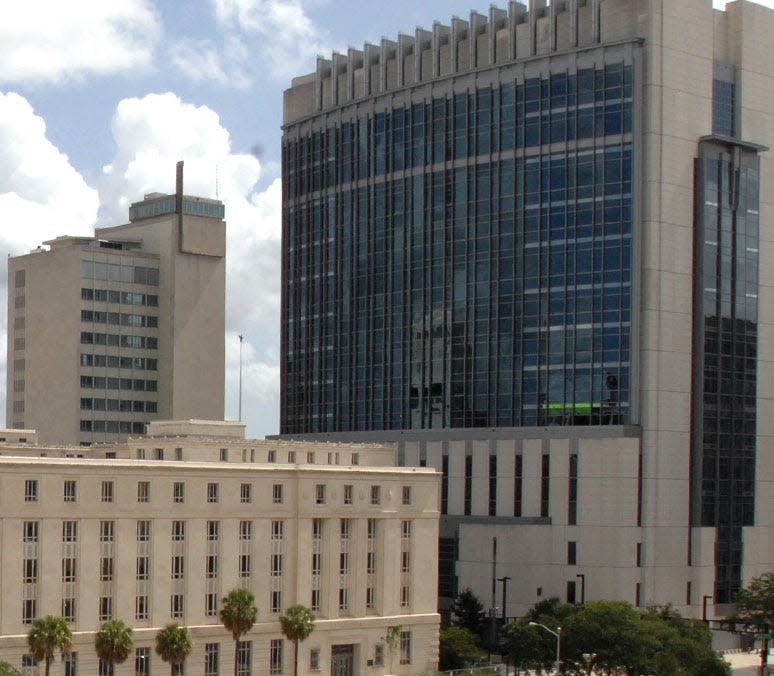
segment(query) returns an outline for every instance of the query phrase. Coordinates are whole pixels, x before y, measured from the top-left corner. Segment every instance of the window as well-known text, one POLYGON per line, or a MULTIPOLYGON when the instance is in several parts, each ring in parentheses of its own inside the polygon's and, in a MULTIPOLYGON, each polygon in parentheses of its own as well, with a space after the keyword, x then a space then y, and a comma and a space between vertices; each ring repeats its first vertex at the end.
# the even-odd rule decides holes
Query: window
POLYGON ((402 520, 402 538, 407 539, 411 537, 412 531, 412 521, 408 520, 402 520))
POLYGON ((241 503, 251 503, 252 499, 252 484, 246 483, 242 483, 240 487, 240 499, 241 503))
POLYGON ((137 541, 144 542, 150 540, 151 530, 151 522, 146 520, 142 520, 137 522, 137 541))
POLYGON ((353 452, 351 456, 351 465, 356 466, 360 464, 359 461, 359 453, 355 452, 353 452))
POLYGON ((31 624, 36 616, 36 599, 25 599, 23 602, 22 616, 22 620, 23 624, 31 624))
POLYGON ((380 486, 376 485, 371 485, 371 505, 380 505, 380 486))
POLYGON ((273 504, 283 504, 283 484, 273 484, 272 494, 272 498, 273 504))
POLYGON ((401 554, 401 572, 406 573, 410 572, 410 551, 402 551, 401 554))
POLYGON ((176 520, 172 522, 172 541, 185 541, 185 522, 183 521, 176 520))
POLYGON ((172 618, 181 618, 183 615, 183 594, 172 594, 170 598, 170 614, 172 618))
POLYGON ((173 503, 183 503, 185 494, 185 486, 184 482, 174 482, 173 487, 173 503))
POLYGON ((37 583, 38 560, 35 558, 25 558, 23 561, 23 582, 27 584, 37 583))
POLYGON ((349 556, 348 552, 340 552, 340 575, 346 575, 349 571, 349 556))
POLYGON ((104 503, 112 503, 114 499, 114 481, 103 481, 101 488, 101 501, 104 503))
POLYGON ((62 541, 66 543, 69 542, 77 542, 77 525, 78 525, 76 521, 64 521, 62 525, 62 541))
POLYGON ((113 573, 114 561, 112 557, 100 557, 100 581, 112 581, 113 577, 113 573))
POLYGON ((205 643, 205 657, 204 676, 219 676, 219 643, 205 643))
MULTIPOLYGON (((251 676, 252 648, 252 641, 238 641, 236 646, 237 668, 237 676, 251 676)), ((280 664, 281 662, 281 654, 280 656, 280 664)))
POLYGON ((147 580, 149 575, 149 556, 138 556, 136 560, 136 580, 147 580))
POLYGON ((207 521, 207 541, 217 541, 219 537, 219 521, 207 521))
POLYGON ((115 530, 113 521, 100 521, 100 542, 114 542, 114 530, 115 530))
POLYGON ((283 639, 272 639, 270 645, 270 674, 281 674, 283 670, 283 639))
POLYGON ((374 666, 384 666, 384 644, 380 644, 376 644, 374 654, 374 666))
POLYGON ((344 496, 343 500, 345 505, 349 505, 353 504, 353 485, 344 485, 344 496))
POLYGON ((403 585, 401 588, 401 598, 400 603, 401 607, 406 608, 410 606, 410 587, 407 585, 403 585))
POLYGON ((348 588, 339 588, 339 611, 346 611, 348 608, 348 588))
POLYGON ((219 484, 212 482, 207 484, 207 503, 215 503, 219 502, 219 484))
POLYGON ((135 649, 135 676, 149 676, 150 672, 150 648, 144 647, 135 649))
POLYGON ((267 459, 268 463, 275 463, 276 461, 276 451, 274 450, 269 450, 267 454, 267 459))
POLYGON ((215 555, 208 555, 206 558, 206 577, 209 579, 216 578, 218 575, 218 557, 215 555))
POLYGON ((271 554, 271 576, 275 577, 277 576, 281 576, 282 572, 282 554, 278 553, 271 554))
POLYGON ((282 521, 272 521, 272 540, 279 540, 283 538, 284 522, 282 521))
POLYGON ((541 482, 540 515, 542 517, 549 517, 550 492, 550 454, 543 454, 541 464, 541 482))
POLYGON ((567 546, 567 565, 576 565, 577 553, 577 546, 575 541, 568 541, 567 546))
MULTIPOLYGON (((147 620, 149 616, 149 610, 148 595, 137 595, 135 601, 135 616, 136 620, 147 620)), ((144 673, 149 673, 147 672, 141 672, 144 673)))
POLYGON ((568 525, 577 525, 578 490, 578 454, 570 454, 569 459, 568 496, 568 525))
POLYGON ((25 483, 25 498, 24 498, 26 502, 34 502, 38 500, 38 480, 26 480, 25 483))
MULTIPOLYGON (((154 448, 153 453, 154 460, 158 460, 163 461, 164 459, 164 448, 154 448)), ((142 385, 142 381, 135 381, 135 389, 143 389, 142 385), (136 386, 139 384, 140 387, 136 386)))
POLYGON ((180 555, 173 555, 171 562, 171 575, 172 579, 182 579, 184 576, 184 557, 180 555))
POLYGON ((178 447, 174 449, 174 459, 177 461, 182 461, 183 457, 183 449, 178 447))
POLYGON ((402 486, 402 505, 411 505, 411 486, 402 486))
POLYGON ((99 658, 98 667, 98 676, 114 676, 114 670, 113 665, 99 658))
POLYGON ((64 502, 76 502, 76 490, 77 482, 74 480, 64 480, 64 502))
POLYGON ((312 648, 310 651, 310 658, 309 669, 312 671, 320 671, 320 648, 312 648))
POLYGON ((37 521, 25 521, 23 524, 23 538, 24 542, 38 542, 38 535, 39 525, 37 521))
POLYGON ((76 602, 74 598, 63 598, 61 606, 61 614, 63 619, 67 622, 75 622, 75 612, 76 602))
POLYGON ((228 460, 228 449, 226 448, 221 448, 220 451, 220 461, 225 462, 229 461, 228 460))
POLYGON ((106 596, 102 596, 99 600, 98 619, 103 622, 112 619, 112 597, 106 596))
POLYGON ((70 557, 62 558, 62 582, 71 582, 75 581, 76 577, 76 560, 70 557))
POLYGON ((137 484, 137 503, 145 503, 149 502, 150 496, 150 482, 146 481, 139 481, 137 484))
POLYGON ((77 676, 77 652, 72 652, 72 651, 63 655, 63 670, 64 676, 77 676))
POLYGON ((239 532, 240 533, 239 537, 241 541, 247 541, 251 540, 252 530, 252 522, 248 521, 240 521, 239 532))
POLYGON ((277 590, 271 591, 271 597, 270 612, 274 614, 280 613, 282 609, 281 600, 281 591, 277 590))
POLYGON ((296 451, 288 451, 287 460, 289 464, 293 464, 296 463, 296 451))
POLYGON ((325 504, 326 500, 326 486, 323 484, 317 484, 315 490, 316 504, 325 504))
POLYGON ((411 664, 411 632, 407 631, 400 631, 400 664, 411 664))
POLYGON ((243 578, 245 577, 249 577, 250 575, 251 562, 249 554, 241 554, 239 557, 239 576, 243 578))
POLYGON ((371 586, 366 588, 366 608, 372 611, 375 607, 375 588, 371 586))
POLYGON ((311 610, 318 612, 320 611, 321 603, 321 593, 320 589, 312 589, 311 596, 311 610))
POLYGON ((513 516, 518 517, 522 516, 523 479, 523 457, 521 454, 517 454, 514 459, 514 495, 513 516))

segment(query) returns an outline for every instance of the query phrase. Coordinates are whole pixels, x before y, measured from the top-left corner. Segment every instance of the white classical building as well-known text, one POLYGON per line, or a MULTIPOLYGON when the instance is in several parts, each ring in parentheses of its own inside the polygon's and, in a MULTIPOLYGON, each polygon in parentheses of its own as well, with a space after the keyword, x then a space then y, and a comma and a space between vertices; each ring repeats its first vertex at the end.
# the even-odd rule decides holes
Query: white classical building
POLYGON ((0 444, 0 656, 28 675, 38 674, 25 643, 32 619, 50 614, 64 616, 74 633, 73 653, 52 666, 52 674, 72 676, 103 673, 94 650, 94 632, 105 619, 121 619, 134 629, 134 654, 114 671, 116 676, 145 675, 167 668, 153 650, 156 633, 170 621, 188 627, 194 643, 185 672, 210 676, 231 673, 236 645, 217 617, 221 600, 231 589, 246 588, 256 596, 259 620, 238 646, 243 675, 290 674, 294 647, 283 638, 278 619, 288 606, 298 603, 311 607, 317 618, 315 631, 300 647, 299 674, 414 674, 433 669, 437 661, 437 549, 440 476, 432 469, 392 467, 393 446, 245 440, 241 424, 193 422, 150 424, 148 437, 131 438, 124 444, 84 448, 44 446, 34 443, 34 433, 9 432, 0 444), (393 650, 386 640, 389 627, 401 627, 393 650))

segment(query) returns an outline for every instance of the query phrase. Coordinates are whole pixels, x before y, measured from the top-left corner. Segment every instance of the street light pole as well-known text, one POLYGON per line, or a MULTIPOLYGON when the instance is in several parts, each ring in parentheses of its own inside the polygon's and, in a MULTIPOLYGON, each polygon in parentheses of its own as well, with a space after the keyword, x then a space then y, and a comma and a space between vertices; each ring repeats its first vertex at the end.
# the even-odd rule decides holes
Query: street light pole
POLYGON ((556 655, 555 672, 558 676, 560 672, 561 654, 560 656, 561 642, 561 626, 558 626, 556 631, 554 631, 542 624, 531 621, 530 620, 529 625, 539 627, 556 637, 556 655))
POLYGON ((511 579, 509 576, 505 576, 497 580, 503 583, 502 596, 502 617, 503 625, 504 627, 507 617, 506 613, 507 591, 507 582, 511 579))

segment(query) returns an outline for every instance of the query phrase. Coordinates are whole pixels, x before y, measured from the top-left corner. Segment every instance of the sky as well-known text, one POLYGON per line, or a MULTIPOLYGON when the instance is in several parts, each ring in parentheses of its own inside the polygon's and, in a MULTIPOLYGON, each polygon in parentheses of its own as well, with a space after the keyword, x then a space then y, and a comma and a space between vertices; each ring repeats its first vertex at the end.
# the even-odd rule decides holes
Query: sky
MULTIPOLYGON (((248 438, 278 433, 281 203, 280 162, 282 95, 293 77, 314 71, 316 55, 341 51, 422 27, 430 29, 435 19, 447 24, 452 15, 466 17, 471 9, 487 14, 490 0, 391 0, 126 0, 26 0, 4 14, 0 29, 0 250, 11 256, 26 252, 47 239, 63 234, 92 235, 95 227, 125 224, 130 204, 152 191, 174 192, 175 162, 185 161, 185 192, 225 201, 227 226, 226 355, 226 418, 238 418, 239 337, 242 333, 243 413, 248 438)), ((0 311, 0 345, 5 345, 7 312, 0 311)), ((0 269, 0 304, 6 301, 6 269, 0 269)), ((5 382, 5 350, 0 348, 0 389, 5 382)))

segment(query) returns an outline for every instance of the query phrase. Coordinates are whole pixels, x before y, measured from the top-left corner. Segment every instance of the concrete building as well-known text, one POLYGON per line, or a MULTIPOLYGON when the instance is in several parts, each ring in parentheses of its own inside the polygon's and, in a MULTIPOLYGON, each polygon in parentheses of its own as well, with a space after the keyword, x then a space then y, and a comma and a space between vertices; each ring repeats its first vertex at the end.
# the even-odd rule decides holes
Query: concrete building
POLYGON ((94 237, 58 237, 28 254, 8 259, 7 427, 35 429, 43 443, 86 444, 114 441, 144 432, 144 423, 156 419, 223 419, 225 303, 225 237, 224 206, 220 201, 182 195, 182 167, 179 178, 179 195, 152 194, 130 207, 129 224, 96 230, 94 237))
POLYGON ((278 619, 291 604, 300 603, 314 609, 316 630, 300 647, 299 672, 348 675, 415 674, 432 670, 437 662, 438 625, 436 585, 439 474, 429 469, 391 467, 395 449, 375 445, 295 443, 246 440, 239 424, 190 421, 149 425, 152 436, 128 439, 125 443, 65 448, 11 440, 0 442, 0 567, 3 593, 0 597, 0 655, 27 676, 38 675, 25 642, 32 619, 49 614, 65 616, 74 634, 73 653, 52 665, 52 674, 71 676, 103 674, 94 651, 94 633, 106 619, 121 619, 135 630, 133 656, 115 669, 116 676, 159 673, 168 669, 154 652, 155 634, 170 620, 188 627, 194 649, 186 664, 186 674, 231 674, 236 644, 217 618, 222 598, 233 588, 246 588, 256 596, 258 621, 238 647, 243 672, 256 676, 292 673, 293 647, 282 635, 278 619), (401 627, 393 655, 385 641, 389 627, 401 627))
POLYGON ((395 441, 401 464, 442 470, 440 591, 445 599, 467 586, 492 606, 500 605, 502 577, 510 577, 505 612, 514 617, 548 595, 568 600, 619 598, 638 604, 669 603, 690 614, 722 615, 741 583, 774 567, 774 466, 766 451, 774 431, 774 242, 766 227, 774 215, 774 159, 767 148, 774 138, 774 11, 744 0, 713 11, 711 0, 564 0, 532 0, 416 31, 318 60, 316 72, 295 79, 285 94, 283 150, 283 279, 281 435, 299 438, 395 441))

